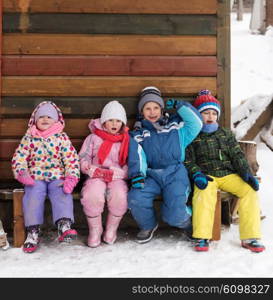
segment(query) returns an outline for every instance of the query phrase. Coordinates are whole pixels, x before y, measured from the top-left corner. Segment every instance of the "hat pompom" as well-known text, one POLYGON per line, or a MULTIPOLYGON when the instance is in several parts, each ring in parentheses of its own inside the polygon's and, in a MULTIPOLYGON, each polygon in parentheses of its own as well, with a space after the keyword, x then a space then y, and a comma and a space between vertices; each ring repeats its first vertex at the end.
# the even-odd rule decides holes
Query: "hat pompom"
POLYGON ((198 94, 198 96, 205 95, 211 95, 211 91, 210 91, 206 89, 202 89, 204 90, 200 90, 198 94))

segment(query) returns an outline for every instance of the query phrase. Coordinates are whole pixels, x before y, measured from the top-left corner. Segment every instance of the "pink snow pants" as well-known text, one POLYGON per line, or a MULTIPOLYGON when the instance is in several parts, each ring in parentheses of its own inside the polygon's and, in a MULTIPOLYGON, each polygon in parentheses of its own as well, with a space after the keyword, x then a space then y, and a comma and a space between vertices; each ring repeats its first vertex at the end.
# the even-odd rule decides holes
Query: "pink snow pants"
POLYGON ((89 178, 85 182, 81 192, 81 202, 85 215, 90 217, 94 217, 99 215, 104 211, 105 202, 107 202, 108 210, 110 213, 116 216, 123 216, 127 210, 127 195, 128 189, 127 184, 124 180, 120 179, 111 181, 110 183, 106 183, 100 179, 94 178, 96 179, 89 178))

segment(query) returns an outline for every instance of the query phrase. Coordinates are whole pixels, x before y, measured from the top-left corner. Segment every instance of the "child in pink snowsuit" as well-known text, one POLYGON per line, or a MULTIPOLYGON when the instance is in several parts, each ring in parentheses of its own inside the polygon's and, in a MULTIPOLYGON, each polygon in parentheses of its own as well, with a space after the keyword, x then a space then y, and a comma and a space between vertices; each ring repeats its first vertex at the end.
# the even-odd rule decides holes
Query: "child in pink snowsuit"
POLYGON ((77 232, 73 229, 71 229, 71 225, 74 221, 72 192, 78 181, 80 176, 79 158, 77 153, 66 133, 63 131, 65 123, 60 109, 52 102, 48 101, 44 101, 37 106, 32 114, 28 125, 28 129, 14 153, 12 160, 12 168, 15 178, 24 185, 23 209, 24 215, 24 221, 27 232, 27 238, 23 246, 23 251, 27 253, 34 252, 37 248, 39 243, 40 227, 44 220, 44 204, 47 194, 51 203, 53 216, 53 220, 58 229, 58 240, 61 242, 68 242, 77 237, 77 232))
POLYGON ((128 189, 126 181, 128 168, 127 165, 128 147, 129 141, 126 113, 122 105, 117 101, 111 101, 103 109, 100 119, 91 120, 88 126, 91 133, 85 140, 79 153, 81 170, 85 174, 89 176, 83 185, 81 201, 85 215, 86 215, 89 228, 89 234, 87 243, 89 247, 98 247, 101 243, 101 236, 103 232, 102 221, 102 213, 107 200, 108 212, 105 231, 103 235, 103 241, 109 244, 113 244, 117 237, 117 230, 120 222, 127 209, 127 193, 128 189))

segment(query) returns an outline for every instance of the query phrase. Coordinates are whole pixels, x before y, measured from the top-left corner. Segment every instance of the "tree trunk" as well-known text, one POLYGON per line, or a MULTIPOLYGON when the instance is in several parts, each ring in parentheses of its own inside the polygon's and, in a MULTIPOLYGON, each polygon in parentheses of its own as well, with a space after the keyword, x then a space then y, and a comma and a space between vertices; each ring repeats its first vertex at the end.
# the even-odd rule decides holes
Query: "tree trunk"
POLYGON ((244 20, 243 19, 243 9, 244 11, 243 4, 243 0, 238 0, 237 16, 237 20, 240 21, 244 20))
POLYGON ((266 30, 265 25, 265 9, 264 0, 254 0, 253 6, 252 9, 251 18, 249 27, 251 31, 251 32, 255 34, 260 33, 264 34, 266 30))

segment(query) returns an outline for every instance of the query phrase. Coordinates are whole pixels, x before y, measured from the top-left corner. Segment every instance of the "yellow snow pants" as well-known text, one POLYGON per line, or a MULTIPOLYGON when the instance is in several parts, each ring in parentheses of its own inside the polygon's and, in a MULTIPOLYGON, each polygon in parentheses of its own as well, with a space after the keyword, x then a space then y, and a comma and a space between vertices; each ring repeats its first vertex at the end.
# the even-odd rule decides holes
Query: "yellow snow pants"
POLYGON ((239 231, 241 240, 246 239, 254 238, 258 239, 261 238, 260 223, 260 208, 259 204, 258 193, 254 190, 236 174, 233 174, 222 177, 216 177, 210 176, 214 180, 208 182, 207 189, 201 190, 194 185, 194 191, 192 203, 193 213, 193 237, 197 238, 208 239, 212 239, 212 234, 214 219, 215 208, 217 200, 217 190, 219 189, 233 194, 239 198, 239 206, 238 210, 239 218, 239 231))

